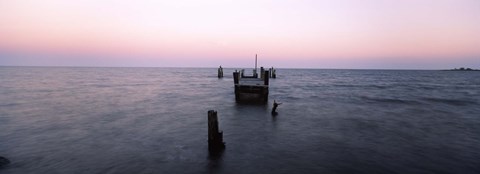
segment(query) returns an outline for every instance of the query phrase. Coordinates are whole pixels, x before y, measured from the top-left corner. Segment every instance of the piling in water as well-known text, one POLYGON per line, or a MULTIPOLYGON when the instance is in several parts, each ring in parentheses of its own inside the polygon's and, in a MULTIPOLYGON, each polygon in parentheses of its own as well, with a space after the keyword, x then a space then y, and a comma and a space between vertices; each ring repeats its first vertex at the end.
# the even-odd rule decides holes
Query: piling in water
POLYGON ((265 76, 266 75, 265 70, 262 66, 260 69, 260 78, 262 78, 262 80, 265 76))
POLYGON ((273 106, 271 114, 273 115, 271 116, 275 116, 279 114, 278 113, 276 110, 278 106, 282 104, 283 103, 278 103, 274 100, 273 106))
POLYGON ((218 78, 223 78, 224 74, 223 76, 223 68, 220 66, 218 69, 218 78))
MULTIPOLYGON (((268 86, 269 84, 269 76, 267 75, 265 75, 263 79, 264 81, 264 85, 268 86)), ((265 74, 269 74, 269 71, 265 71, 265 74)))
POLYGON ((271 69, 270 67, 270 73, 269 74, 270 78, 276 78, 276 71, 273 66, 271 69))
POLYGON ((209 110, 208 113, 208 139, 209 151, 213 152, 218 151, 219 151, 225 148, 225 144, 223 141, 223 132, 220 132, 219 130, 218 123, 217 112, 213 110, 209 110))
POLYGON ((240 79, 239 74, 239 72, 235 71, 234 73, 233 71, 234 84, 238 84, 239 82, 239 77, 240 79))
POLYGON ((240 76, 239 72, 235 71, 233 74, 234 82, 234 88, 236 101, 238 102, 239 98, 240 98, 239 95, 239 84, 238 86, 239 82, 240 76))

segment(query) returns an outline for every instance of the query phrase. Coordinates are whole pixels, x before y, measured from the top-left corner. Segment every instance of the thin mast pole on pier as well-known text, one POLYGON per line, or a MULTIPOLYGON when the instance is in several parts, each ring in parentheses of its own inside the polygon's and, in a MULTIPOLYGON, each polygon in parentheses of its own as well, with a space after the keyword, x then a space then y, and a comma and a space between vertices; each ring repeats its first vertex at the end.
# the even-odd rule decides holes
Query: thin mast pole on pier
POLYGON ((256 53, 255 60, 255 74, 254 77, 257 73, 257 55, 256 53))

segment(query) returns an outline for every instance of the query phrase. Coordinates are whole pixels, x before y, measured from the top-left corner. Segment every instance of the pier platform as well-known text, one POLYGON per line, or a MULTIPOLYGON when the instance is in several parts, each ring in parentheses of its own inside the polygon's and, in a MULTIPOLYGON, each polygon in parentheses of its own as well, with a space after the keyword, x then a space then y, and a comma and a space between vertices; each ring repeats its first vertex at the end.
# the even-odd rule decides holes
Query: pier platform
MULTIPOLYGON (((268 101, 269 87, 269 77, 270 76, 266 75, 260 78, 254 78, 250 77, 246 78, 239 73, 241 72, 234 72, 233 75, 234 79, 235 91, 235 98, 237 103, 267 103, 268 101)), ((267 70, 265 74, 269 74, 267 70)))

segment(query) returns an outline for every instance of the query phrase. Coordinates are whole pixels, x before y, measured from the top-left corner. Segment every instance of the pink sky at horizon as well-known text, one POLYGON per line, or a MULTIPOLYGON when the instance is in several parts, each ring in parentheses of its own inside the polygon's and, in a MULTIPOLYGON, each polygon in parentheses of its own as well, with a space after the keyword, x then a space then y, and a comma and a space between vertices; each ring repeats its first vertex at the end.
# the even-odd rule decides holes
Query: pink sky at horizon
POLYGON ((43 1, 25 0, 0 0, 0 65, 32 65, 107 66, 179 66, 212 67, 223 65, 227 67, 250 66, 255 54, 259 54, 260 61, 266 66, 287 67, 332 68, 449 68, 462 65, 480 69, 480 0, 369 0, 361 1, 353 0, 321 1, 306 0, 296 1, 291 0, 279 1, 263 0, 255 1, 211 0, 201 1, 187 0, 165 1, 145 1, 114 0, 100 1, 87 0, 75 1, 47 0, 43 1))

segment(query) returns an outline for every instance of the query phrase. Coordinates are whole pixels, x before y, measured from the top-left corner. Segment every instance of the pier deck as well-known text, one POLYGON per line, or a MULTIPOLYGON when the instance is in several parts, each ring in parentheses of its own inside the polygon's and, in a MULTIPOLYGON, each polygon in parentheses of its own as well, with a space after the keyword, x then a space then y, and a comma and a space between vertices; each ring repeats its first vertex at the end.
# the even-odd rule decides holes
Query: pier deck
MULTIPOLYGON (((269 76, 265 76, 262 78, 242 78, 242 77, 239 72, 235 72, 233 73, 235 88, 235 94, 236 102, 241 103, 267 103, 268 99, 269 88, 269 76)), ((267 73, 265 74, 268 74, 268 70, 267 73)))
POLYGON ((244 86, 242 85, 249 86, 264 86, 268 87, 268 85, 264 85, 264 80, 256 78, 241 78, 238 85, 244 86))

